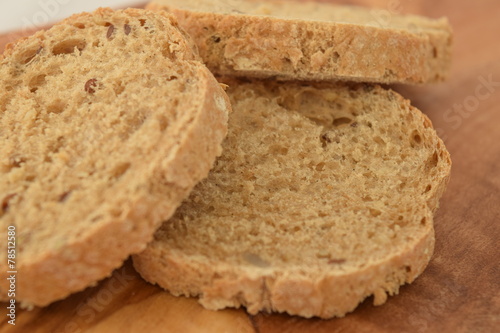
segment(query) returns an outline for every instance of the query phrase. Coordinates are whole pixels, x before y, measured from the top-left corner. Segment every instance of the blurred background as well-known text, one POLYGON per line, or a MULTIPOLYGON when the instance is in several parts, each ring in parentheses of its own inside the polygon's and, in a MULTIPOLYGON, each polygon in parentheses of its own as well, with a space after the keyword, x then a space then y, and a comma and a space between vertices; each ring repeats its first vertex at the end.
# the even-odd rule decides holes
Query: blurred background
POLYGON ((5 0, 0 1, 0 34, 16 30, 31 30, 37 28, 41 28, 58 21, 72 14, 84 11, 91 11, 99 7, 104 7, 119 8, 141 3, 141 1, 133 0, 87 0, 83 1, 79 0, 17 0, 15 1, 5 0))

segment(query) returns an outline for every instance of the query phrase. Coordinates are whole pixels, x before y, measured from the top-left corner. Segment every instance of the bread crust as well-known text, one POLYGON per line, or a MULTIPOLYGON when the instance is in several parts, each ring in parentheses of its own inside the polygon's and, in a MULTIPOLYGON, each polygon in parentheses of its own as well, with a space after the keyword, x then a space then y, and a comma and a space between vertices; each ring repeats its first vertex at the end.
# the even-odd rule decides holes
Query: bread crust
POLYGON ((341 275, 320 271, 310 271, 305 266, 287 270, 256 270, 250 271, 218 262, 213 262, 194 259, 181 253, 164 253, 161 248, 150 246, 141 254, 133 256, 134 266, 144 279, 160 286, 167 286, 173 295, 200 296, 199 302, 207 309, 218 310, 228 307, 245 307, 250 314, 255 314, 260 311, 286 313, 308 318, 315 317, 325 318, 342 317, 351 312, 367 297, 374 295, 374 305, 384 304, 388 295, 397 295, 400 285, 413 282, 424 270, 431 258, 434 248, 434 230, 431 223, 421 238, 409 244, 407 250, 353 272, 341 275))
MULTIPOLYGON (((152 238, 154 232, 163 220, 171 216, 196 183, 207 175, 215 159, 221 152, 220 145, 227 132, 227 121, 230 105, 227 96, 213 76, 203 64, 189 60, 197 58, 191 49, 187 48, 181 51, 192 66, 196 68, 195 77, 199 82, 203 96, 193 96, 194 103, 189 118, 181 122, 179 142, 174 142, 164 133, 162 139, 157 143, 156 152, 150 161, 144 161, 141 170, 137 172, 137 177, 146 179, 137 190, 134 197, 126 198, 119 202, 112 200, 101 205, 118 204, 127 209, 127 214, 115 217, 96 226, 91 225, 77 237, 71 238, 56 251, 52 250, 43 252, 35 258, 22 257, 22 252, 18 252, 17 270, 18 274, 16 300, 20 302, 22 307, 45 306, 70 294, 81 290, 110 275, 115 268, 119 267, 130 254, 142 251, 152 238)), ((76 15, 64 21, 60 25, 74 23, 94 15, 105 17, 113 14, 113 10, 102 8, 91 14, 86 13, 76 15)), ((47 32, 40 32, 9 46, 2 58, 7 58, 28 41, 44 37, 47 32)), ((0 300, 7 300, 8 282, 5 275, 7 270, 6 263, 2 261, 0 265, 1 272, 0 287, 0 300)), ((132 17, 142 17, 144 10, 129 9, 121 12, 132 17)), ((175 27, 175 20, 165 16, 172 23, 175 27)), ((2 239, 8 239, 3 236, 6 231, 2 230, 2 239)), ((6 224, 6 215, 1 216, 6 224)), ((15 217, 9 221, 15 223, 15 217)), ((72 221, 77 225, 79 221, 72 221)))
MULTIPOLYGON (((353 310, 367 297, 374 295, 373 304, 380 305, 386 302, 387 296, 397 294, 401 285, 413 282, 424 270, 431 258, 434 248, 433 212, 438 208, 439 199, 443 193, 449 181, 451 161, 445 146, 432 129, 432 123, 428 118, 398 94, 375 86, 372 93, 393 100, 395 104, 408 109, 416 118, 415 123, 433 135, 427 136, 429 147, 433 147, 439 156, 440 164, 434 178, 427 180, 433 185, 422 197, 414 211, 408 212, 408 218, 417 220, 421 226, 415 238, 407 240, 405 246, 385 257, 367 262, 361 267, 356 266, 339 269, 333 266, 312 264, 305 261, 300 265, 280 267, 260 267, 234 264, 227 262, 220 258, 212 258, 201 252, 183 251, 182 240, 171 245, 161 242, 165 235, 158 233, 154 241, 150 243, 144 252, 133 256, 134 266, 143 278, 166 289, 175 295, 198 296, 200 304, 209 309, 216 310, 228 307, 245 307, 249 313, 254 314, 260 311, 275 312, 284 312, 309 318, 316 316, 322 318, 342 317, 353 310)), ((275 246, 287 248, 286 239, 280 238, 275 246)), ((319 241, 313 238, 308 241, 315 243, 319 241)), ((287 216, 287 211, 280 212, 287 216)), ((235 219, 234 224, 241 223, 235 219)), ((239 83, 232 81, 231 85, 239 83)))
MULTIPOLYGON (((417 84, 443 81, 447 76, 450 68, 452 36, 450 26, 446 19, 432 21, 417 17, 406 17, 407 24, 415 26, 415 31, 407 28, 374 25, 367 22, 363 24, 289 18, 279 17, 273 14, 268 16, 251 14, 234 10, 228 13, 202 11, 184 4, 180 5, 174 0, 155 0, 146 7, 155 10, 165 10, 175 15, 197 44, 202 57, 212 72, 222 75, 231 75, 262 78, 271 77, 286 80, 290 79, 311 80, 343 80, 363 82, 394 83, 406 83, 417 84)), ((290 1, 286 5, 300 12, 304 4, 299 2, 290 1)), ((337 7, 324 4, 324 10, 335 11, 337 7)), ((255 6, 266 6, 267 3, 256 1, 255 6)), ((225 1, 215 1, 217 5, 224 6, 225 1)), ((253 3, 249 0, 245 2, 249 5, 253 3)), ((279 0, 269 2, 279 4, 279 0)))

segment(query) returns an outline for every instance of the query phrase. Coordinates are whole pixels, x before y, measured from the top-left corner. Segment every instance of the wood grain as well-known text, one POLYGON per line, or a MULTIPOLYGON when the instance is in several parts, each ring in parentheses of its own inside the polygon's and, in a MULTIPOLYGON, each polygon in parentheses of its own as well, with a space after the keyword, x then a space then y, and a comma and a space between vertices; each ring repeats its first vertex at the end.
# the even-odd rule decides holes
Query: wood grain
MULTIPOLYGON (((370 298, 346 318, 329 320, 307 319, 277 314, 263 314, 248 316, 244 310, 229 310, 214 312, 203 309, 194 299, 176 298, 145 282, 135 273, 129 261, 109 278, 93 287, 47 307, 30 311, 18 311, 16 327, 6 324, 5 304, 1 304, 0 333, 15 332, 234 332, 416 332, 496 332, 500 326, 500 180, 500 48, 498 41, 500 26, 500 2, 493 0, 470 1, 400 0, 398 8, 403 12, 427 15, 433 17, 448 16, 454 28, 455 38, 454 64, 450 80, 445 83, 431 86, 398 86, 394 87, 429 116, 445 142, 453 158, 452 178, 435 220, 436 236, 437 240, 435 254, 427 270, 411 285, 402 287, 399 296, 391 297, 384 306, 373 307, 370 298)), ((373 14, 386 18, 389 0, 353 0, 337 2, 379 6, 373 14)), ((0 45, 4 45, 12 36, 0 36, 0 45)))

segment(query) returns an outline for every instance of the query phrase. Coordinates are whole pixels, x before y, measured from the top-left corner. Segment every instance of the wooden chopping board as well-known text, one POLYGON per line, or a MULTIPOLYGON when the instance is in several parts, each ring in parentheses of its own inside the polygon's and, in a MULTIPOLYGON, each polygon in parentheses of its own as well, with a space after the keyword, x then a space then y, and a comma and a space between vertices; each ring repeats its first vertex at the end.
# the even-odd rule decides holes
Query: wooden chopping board
MULTIPOLYGON (((394 87, 430 117, 451 153, 453 161, 452 178, 435 220, 437 242, 434 256, 426 271, 411 285, 402 287, 398 296, 390 297, 385 305, 374 308, 370 297, 355 311, 344 318, 328 320, 308 319, 279 314, 259 314, 251 317, 243 310, 232 309, 215 312, 203 309, 195 299, 173 297, 159 288, 143 281, 133 269, 129 260, 109 278, 90 288, 44 308, 17 312, 16 326, 7 324, 6 303, 0 303, 0 333, 17 332, 231 332, 239 333, 264 332, 474 332, 500 332, 500 85, 500 2, 496 0, 469 1, 465 0, 354 0, 336 2, 377 6, 382 9, 372 12, 381 20, 391 19, 387 10, 395 8, 404 13, 414 13, 433 17, 448 16, 455 31, 454 63, 451 77, 446 83, 429 86, 394 87)), ((20 33, 0 36, 0 49, 15 36, 20 33)))

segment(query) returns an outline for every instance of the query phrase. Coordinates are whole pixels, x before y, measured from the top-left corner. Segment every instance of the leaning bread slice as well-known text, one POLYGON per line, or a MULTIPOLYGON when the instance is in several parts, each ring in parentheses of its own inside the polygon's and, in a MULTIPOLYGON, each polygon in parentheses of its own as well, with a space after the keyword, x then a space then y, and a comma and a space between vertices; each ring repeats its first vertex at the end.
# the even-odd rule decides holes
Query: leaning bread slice
POLYGON ((44 305, 84 288, 107 276, 131 254, 143 250, 163 220, 168 219, 197 182, 206 176, 216 157, 221 151, 220 144, 226 132, 229 101, 216 80, 196 56, 174 20, 165 14, 133 9, 115 12, 109 9, 100 9, 95 12, 76 15, 51 28, 8 47, 0 61, 0 233, 2 248, 6 248, 8 230, 15 232, 15 243, 10 243, 18 255, 7 268, 7 260, 0 261, 0 296, 5 300, 9 286, 4 274, 8 271, 17 271, 16 298, 23 306, 44 305))
POLYGON ((400 285, 412 282, 425 268, 434 250, 433 216, 450 174, 450 155, 435 132, 428 118, 393 91, 370 85, 348 86, 336 85, 312 86, 295 83, 232 83, 228 91, 233 108, 223 152, 209 176, 197 186, 172 218, 159 229, 145 251, 134 257, 134 266, 146 280, 159 285, 176 295, 199 296, 201 304, 210 309, 244 306, 252 315, 261 310, 284 312, 305 317, 318 316, 324 318, 343 315, 352 310, 364 299, 373 294, 375 305, 384 303, 388 295, 397 294, 400 285))
POLYGON ((250 77, 273 77, 289 79, 328 80, 341 80, 390 83, 424 83, 444 80, 450 67, 451 51, 451 29, 446 19, 435 20, 416 16, 405 16, 392 13, 381 18, 376 11, 364 8, 302 1, 258 0, 209 0, 205 1, 189 0, 153 0, 148 8, 166 10, 176 15, 181 26, 189 32, 197 44, 201 55, 212 72, 224 75, 234 75, 250 77))

